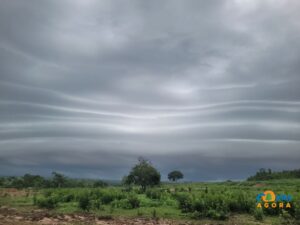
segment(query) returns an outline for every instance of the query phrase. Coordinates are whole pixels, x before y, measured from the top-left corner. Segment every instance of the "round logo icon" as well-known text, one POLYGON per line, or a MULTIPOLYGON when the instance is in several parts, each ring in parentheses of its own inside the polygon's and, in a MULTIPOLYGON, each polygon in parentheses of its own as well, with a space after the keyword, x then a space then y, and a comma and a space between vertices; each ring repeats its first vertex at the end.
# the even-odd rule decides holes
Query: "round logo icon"
POLYGON ((273 191, 268 190, 264 192, 264 196, 262 196, 262 200, 265 202, 274 202, 276 200, 276 196, 273 191))

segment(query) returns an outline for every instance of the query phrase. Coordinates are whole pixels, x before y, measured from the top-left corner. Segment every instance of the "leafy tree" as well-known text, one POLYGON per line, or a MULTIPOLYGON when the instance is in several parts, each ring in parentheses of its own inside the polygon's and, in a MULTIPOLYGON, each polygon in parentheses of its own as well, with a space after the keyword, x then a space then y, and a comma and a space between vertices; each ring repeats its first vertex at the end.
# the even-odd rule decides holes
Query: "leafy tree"
POLYGON ((124 183, 127 184, 131 184, 140 185, 143 191, 145 191, 148 186, 152 186, 157 185, 160 183, 161 176, 159 172, 155 169, 149 161, 143 158, 139 158, 139 163, 132 168, 128 176, 124 178, 123 179, 124 183))
POLYGON ((10 184, 12 187, 19 188, 23 188, 24 187, 24 183, 22 178, 19 178, 17 177, 13 179, 10 184))
POLYGON ((300 169, 293 170, 287 171, 283 171, 275 172, 270 169, 267 170, 263 168, 261 168, 255 175, 248 178, 247 180, 250 181, 270 180, 275 179, 287 179, 300 178, 300 169))
POLYGON ((63 175, 59 173, 55 172, 52 172, 53 177, 52 182, 54 187, 58 187, 58 188, 66 186, 67 182, 67 178, 63 175))
POLYGON ((174 171, 173 171, 168 174, 168 178, 169 180, 174 182, 178 180, 183 178, 184 176, 182 172, 177 170, 176 170, 174 171))
POLYGON ((45 183, 45 179, 42 177, 38 175, 25 174, 23 177, 23 186, 26 187, 43 187, 45 183))

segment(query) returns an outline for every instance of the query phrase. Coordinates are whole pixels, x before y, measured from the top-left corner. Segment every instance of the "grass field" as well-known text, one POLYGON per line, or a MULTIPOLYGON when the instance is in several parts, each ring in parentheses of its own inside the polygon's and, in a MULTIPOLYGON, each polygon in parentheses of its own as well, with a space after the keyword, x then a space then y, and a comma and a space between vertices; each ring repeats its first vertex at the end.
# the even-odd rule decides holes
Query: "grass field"
MULTIPOLYGON (((139 187, 133 187, 111 186, 103 188, 83 188, 23 189, 18 190, 14 189, 1 189, 0 194, 0 201, 2 220, 6 218, 21 217, 34 217, 38 214, 47 212, 47 216, 43 214, 36 220, 43 224, 43 219, 48 218, 56 218, 57 225, 68 215, 74 218, 78 215, 82 215, 89 224, 93 224, 94 219, 91 220, 86 218, 98 218, 98 220, 115 220, 126 219, 130 221, 139 218, 166 221, 178 222, 182 224, 190 223, 197 224, 300 224, 300 180, 296 179, 280 180, 261 182, 237 182, 201 183, 171 184, 163 184, 158 187, 152 188, 148 188, 145 193, 141 192, 139 187), (267 190, 271 190, 278 194, 287 194, 292 195, 291 208, 283 209, 268 207, 270 208, 256 209, 256 195, 267 190)), ((76 224, 76 219, 69 224, 76 224)), ((14 224, 18 224, 15 220, 14 224)))

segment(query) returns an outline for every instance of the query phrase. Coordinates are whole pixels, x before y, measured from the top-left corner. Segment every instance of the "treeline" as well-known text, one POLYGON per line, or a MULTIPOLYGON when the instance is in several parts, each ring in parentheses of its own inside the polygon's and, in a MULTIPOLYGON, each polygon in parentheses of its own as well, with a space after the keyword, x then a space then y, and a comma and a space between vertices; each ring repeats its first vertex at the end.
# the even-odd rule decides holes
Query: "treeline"
POLYGON ((247 180, 250 181, 259 181, 264 180, 283 179, 291 179, 300 178, 300 169, 294 170, 289 170, 279 171, 275 172, 270 169, 267 169, 261 168, 255 175, 248 178, 247 180))
POLYGON ((46 178, 39 175, 35 175, 27 174, 21 177, 14 176, 4 177, 0 177, 0 187, 11 188, 62 188, 69 187, 67 188, 74 187, 104 187, 109 185, 105 182, 101 180, 90 180, 76 179, 72 179, 62 174, 55 172, 53 172, 51 177, 50 178, 46 178))

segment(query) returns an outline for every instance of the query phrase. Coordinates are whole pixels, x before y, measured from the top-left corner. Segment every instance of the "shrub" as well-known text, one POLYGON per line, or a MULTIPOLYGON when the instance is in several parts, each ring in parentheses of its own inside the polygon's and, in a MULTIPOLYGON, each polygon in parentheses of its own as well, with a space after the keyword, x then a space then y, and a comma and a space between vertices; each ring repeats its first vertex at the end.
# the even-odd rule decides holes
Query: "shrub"
POLYGON ((50 190, 45 190, 43 194, 44 194, 45 197, 50 197, 52 195, 52 191, 50 190))
POLYGON ((151 199, 159 199, 161 198, 161 194, 160 190, 154 189, 148 189, 146 192, 146 196, 151 199))
POLYGON ((44 197, 40 198, 36 198, 35 201, 36 205, 41 208, 53 209, 57 207, 58 203, 58 201, 52 197, 44 197))
POLYGON ((128 200, 129 206, 130 204, 131 209, 138 208, 140 206, 140 202, 138 198, 136 198, 138 197, 134 195, 130 195, 127 200, 128 200))
POLYGON ((111 191, 104 191, 100 192, 99 197, 103 205, 104 204, 108 204, 114 201, 115 200, 120 200, 125 198, 127 196, 123 193, 119 192, 110 190, 111 191))
POLYGON ((101 201, 99 200, 92 200, 91 203, 93 209, 97 209, 97 210, 101 209, 101 201))
POLYGON ((280 221, 282 225, 295 225, 295 222, 293 218, 289 213, 288 211, 284 210, 282 210, 282 214, 280 216, 280 221))
POLYGON ((226 220, 228 217, 229 216, 225 213, 227 212, 215 210, 213 209, 209 209, 206 216, 209 218, 215 219, 218 220, 226 220))
POLYGON ((201 212, 203 212, 207 210, 207 205, 206 207, 205 203, 203 199, 199 200, 194 201, 193 205, 193 209, 196 211, 201 212))
POLYGON ((294 214, 295 220, 296 218, 299 222, 300 220, 300 204, 298 203, 299 204, 295 204, 295 209, 294 214))
POLYGON ((59 193, 59 194, 55 196, 62 202, 70 202, 74 200, 75 198, 74 194, 72 193, 64 193, 66 194, 62 193, 59 193))
POLYGON ((249 213, 255 204, 253 199, 252 201, 247 197, 248 196, 244 194, 246 193, 239 193, 238 196, 238 203, 239 203, 241 207, 240 208, 241 212, 245 212, 249 213))
POLYGON ((187 194, 177 194, 176 197, 178 201, 179 205, 179 209, 180 208, 182 212, 186 213, 187 212, 193 212, 193 205, 191 197, 187 194))
POLYGON ((132 195, 129 195, 127 199, 115 200, 112 202, 111 206, 113 207, 127 209, 132 209, 139 208, 140 206, 140 201, 136 196, 132 195))
POLYGON ((91 202, 89 198, 88 194, 84 194, 79 197, 78 207, 83 210, 85 211, 89 211, 91 207, 91 202))
POLYGON ((107 204, 111 203, 114 199, 114 196, 110 193, 106 193, 104 194, 100 197, 101 201, 103 204, 107 204))
POLYGON ((224 211, 220 211, 219 214, 219 215, 218 219, 221 220, 227 220, 229 217, 228 213, 224 211))
POLYGON ((254 212, 254 218, 259 221, 262 221, 264 216, 263 211, 262 209, 255 209, 254 212))

